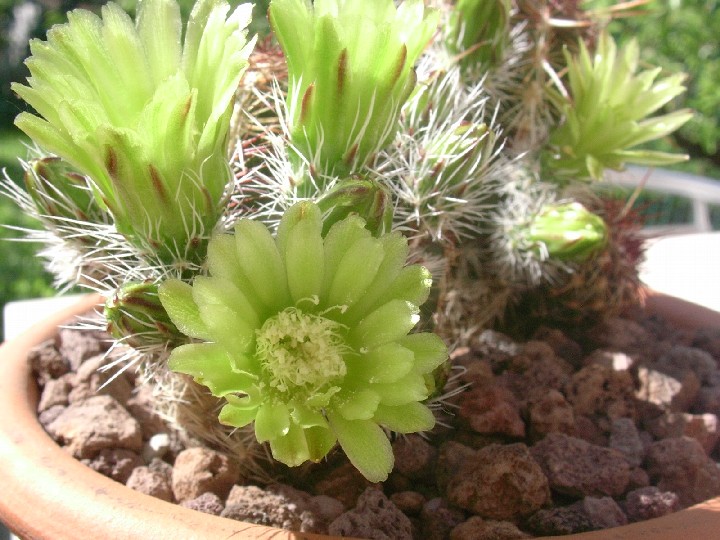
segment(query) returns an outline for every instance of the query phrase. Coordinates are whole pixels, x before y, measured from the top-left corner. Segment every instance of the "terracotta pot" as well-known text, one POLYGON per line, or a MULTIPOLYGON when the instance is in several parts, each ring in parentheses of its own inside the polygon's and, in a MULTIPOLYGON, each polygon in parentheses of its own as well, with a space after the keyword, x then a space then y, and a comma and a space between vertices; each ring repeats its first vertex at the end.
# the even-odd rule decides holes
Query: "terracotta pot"
MULTIPOLYGON (((31 377, 26 355, 32 347, 53 336, 58 325, 98 303, 99 297, 92 296, 53 316, 0 347, 0 462, 4 465, 3 488, 0 492, 0 518, 21 538, 65 540, 87 537, 116 540, 125 539, 215 539, 224 538, 320 539, 324 537, 275 529, 213 516, 190 510, 138 493, 87 468, 56 445, 39 424, 36 417, 37 390, 31 377)), ((664 540, 717 538, 720 530, 720 497, 661 518, 612 529, 562 537, 589 540, 612 539, 616 540, 643 539, 664 540)), ((668 316, 684 326, 720 326, 720 314, 673 298, 649 293, 647 300, 648 311, 668 316)))

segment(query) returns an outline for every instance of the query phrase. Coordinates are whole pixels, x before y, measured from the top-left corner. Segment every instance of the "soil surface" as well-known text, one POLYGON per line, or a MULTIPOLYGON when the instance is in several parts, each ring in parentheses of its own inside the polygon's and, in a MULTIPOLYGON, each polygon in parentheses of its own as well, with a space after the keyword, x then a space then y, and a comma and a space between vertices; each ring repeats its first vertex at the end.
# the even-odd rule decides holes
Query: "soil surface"
POLYGON ((292 469, 274 466, 272 483, 249 480, 235 461, 209 448, 191 447, 154 412, 149 389, 135 387, 135 374, 126 372, 114 378, 112 371, 98 371, 106 362, 107 336, 64 329, 29 355, 41 392, 38 419, 55 441, 92 469, 144 493, 200 511, 239 520, 306 532, 380 539, 514 539, 597 530, 661 516, 720 495, 720 427, 720 330, 677 331, 657 318, 614 318, 575 336, 545 327, 522 344, 491 330, 480 335, 471 346, 453 351, 454 374, 448 387, 459 391, 438 407, 440 423, 432 433, 394 438, 396 465, 388 481, 378 485, 367 482, 339 452, 333 452, 324 463, 292 469))

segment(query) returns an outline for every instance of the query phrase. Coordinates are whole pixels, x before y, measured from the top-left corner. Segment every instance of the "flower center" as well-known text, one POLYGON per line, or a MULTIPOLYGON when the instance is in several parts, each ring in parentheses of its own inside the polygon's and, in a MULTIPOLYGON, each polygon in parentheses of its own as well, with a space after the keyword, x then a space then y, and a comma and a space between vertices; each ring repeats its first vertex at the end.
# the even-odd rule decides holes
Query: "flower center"
POLYGON ((283 393, 291 387, 307 386, 317 389, 332 380, 345 375, 347 369, 342 355, 349 350, 340 333, 344 325, 320 316, 304 313, 299 309, 291 307, 266 320, 262 327, 256 331, 256 353, 261 363, 270 375, 270 385, 283 393))

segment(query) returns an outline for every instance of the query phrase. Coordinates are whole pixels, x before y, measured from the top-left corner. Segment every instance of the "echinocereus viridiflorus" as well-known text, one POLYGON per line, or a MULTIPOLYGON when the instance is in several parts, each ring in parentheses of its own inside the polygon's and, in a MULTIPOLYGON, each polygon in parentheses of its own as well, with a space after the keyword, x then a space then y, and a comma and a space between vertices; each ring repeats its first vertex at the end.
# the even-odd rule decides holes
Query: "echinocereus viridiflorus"
POLYGON ((405 0, 396 7, 392 0, 316 0, 313 5, 309 0, 272 0, 269 11, 270 24, 286 56, 289 80, 288 97, 288 122, 292 145, 319 173, 346 176, 362 167, 371 155, 390 141, 396 132, 400 109, 414 88, 416 80, 413 66, 435 31, 438 21, 438 12, 424 8, 423 0, 405 0))
POLYGON ((435 418, 424 402, 432 389, 431 373, 448 358, 443 340, 431 333, 408 334, 418 321, 419 306, 427 299, 431 282, 428 272, 419 265, 404 266, 408 252, 407 240, 397 232, 374 237, 355 214, 335 223, 324 238, 321 212, 313 202, 299 202, 285 213, 274 239, 264 224, 242 219, 235 225, 235 235, 219 234, 210 241, 208 252, 209 277, 197 277, 191 286, 178 280, 168 280, 160 286, 160 299, 179 331, 205 342, 189 344, 174 349, 167 364, 174 371, 187 374, 226 402, 219 415, 220 422, 240 428, 253 423, 258 442, 269 442, 273 457, 289 466, 322 459, 338 442, 353 464, 371 481, 385 480, 393 465, 393 453, 384 428, 402 433, 430 430, 435 418))
POLYGON ((582 41, 577 56, 566 51, 568 85, 567 95, 554 97, 565 120, 550 134, 549 147, 545 152, 544 164, 550 175, 563 181, 601 179, 605 169, 621 170, 627 163, 655 166, 664 165, 686 160, 686 155, 661 152, 634 148, 639 145, 668 135, 689 120, 693 114, 686 109, 655 116, 650 116, 684 91, 684 74, 675 74, 656 80, 662 68, 639 71, 639 46, 634 40, 619 49, 610 35, 604 32, 599 38, 596 51, 593 56, 582 41))
POLYGON ((140 250, 153 253, 168 264, 203 255, 193 253, 199 240, 208 237, 223 211, 223 193, 231 177, 226 158, 226 139, 233 97, 254 42, 247 43, 245 29, 250 20, 251 4, 243 4, 228 16, 230 5, 223 0, 200 0, 192 11, 184 34, 180 11, 175 0, 141 0, 135 22, 114 2, 102 7, 102 18, 86 10, 68 12, 68 23, 51 28, 46 41, 34 40, 31 44, 31 56, 26 62, 31 75, 27 85, 13 84, 13 90, 34 108, 37 114, 21 113, 15 123, 46 151, 56 154, 89 178, 99 206, 111 212, 118 231, 140 250))

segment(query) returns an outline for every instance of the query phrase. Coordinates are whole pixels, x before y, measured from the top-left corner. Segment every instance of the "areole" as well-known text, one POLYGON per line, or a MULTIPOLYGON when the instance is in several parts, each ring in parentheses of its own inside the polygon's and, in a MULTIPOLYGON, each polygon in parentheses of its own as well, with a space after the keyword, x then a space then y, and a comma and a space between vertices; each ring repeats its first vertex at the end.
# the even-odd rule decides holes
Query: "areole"
MULTIPOLYGON (((90 531, 94 538, 121 539, 205 539, 236 538, 319 539, 328 537, 292 532, 213 516, 190 510, 134 491, 87 468, 56 445, 39 424, 36 417, 37 390, 31 380, 27 354, 32 347, 53 336, 58 326, 100 302, 99 296, 88 296, 73 306, 54 315, 0 347, 0 462, 5 463, 4 488, 0 493, 0 519, 21 538, 56 540, 73 540, 83 531, 90 531)), ((660 518, 611 529, 561 537, 584 540, 603 539, 629 540, 634 539, 673 540, 683 538, 714 538, 720 529, 720 498, 715 498, 682 511, 660 518)), ((648 293, 645 306, 649 312, 661 314, 680 327, 720 326, 720 314, 674 298, 648 293)))

